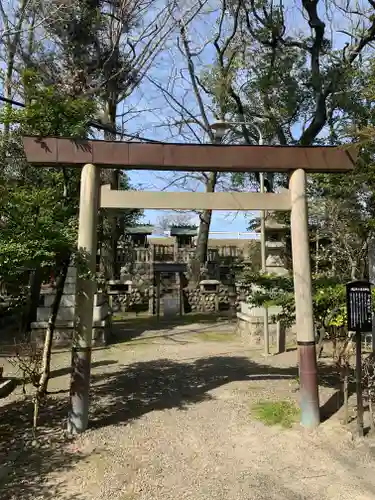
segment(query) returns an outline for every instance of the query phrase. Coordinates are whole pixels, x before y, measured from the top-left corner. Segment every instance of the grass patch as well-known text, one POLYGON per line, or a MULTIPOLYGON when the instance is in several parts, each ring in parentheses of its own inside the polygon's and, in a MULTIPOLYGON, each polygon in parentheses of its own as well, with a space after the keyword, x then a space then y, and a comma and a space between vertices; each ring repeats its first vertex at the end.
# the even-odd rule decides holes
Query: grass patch
POLYGON ((162 337, 157 338, 154 336, 149 337, 145 336, 146 337, 138 337, 125 340, 120 343, 122 344, 135 346, 140 345, 154 344, 158 339, 162 339, 162 337))
POLYGON ((216 332, 201 332, 203 333, 199 333, 195 336, 196 340, 206 341, 221 342, 228 342, 233 341, 236 339, 236 335, 234 333, 228 332, 222 332, 224 333, 216 332))
POLYGON ((299 414, 299 410, 295 404, 289 401, 285 400, 283 401, 261 401, 254 405, 253 408, 254 414, 256 418, 266 425, 271 426, 276 425, 280 425, 285 428, 290 428, 298 420, 299 414))
POLYGON ((142 321, 149 320, 149 321, 153 319, 153 317, 150 317, 148 313, 143 311, 140 313, 133 313, 117 311, 118 312, 113 313, 112 318, 113 321, 130 321, 135 320, 142 321))
POLYGON ((228 321, 231 317, 227 314, 215 313, 200 313, 196 312, 184 314, 182 317, 178 316, 166 318, 162 316, 158 320, 156 316, 151 316, 145 311, 137 314, 133 312, 128 312, 116 311, 112 316, 113 321, 128 323, 135 326, 138 325, 162 325, 167 327, 169 325, 188 325, 194 323, 202 323, 213 324, 224 321, 228 321))
POLYGON ((287 342, 285 346, 286 349, 296 349, 297 347, 297 343, 294 341, 289 341, 291 342, 287 342))

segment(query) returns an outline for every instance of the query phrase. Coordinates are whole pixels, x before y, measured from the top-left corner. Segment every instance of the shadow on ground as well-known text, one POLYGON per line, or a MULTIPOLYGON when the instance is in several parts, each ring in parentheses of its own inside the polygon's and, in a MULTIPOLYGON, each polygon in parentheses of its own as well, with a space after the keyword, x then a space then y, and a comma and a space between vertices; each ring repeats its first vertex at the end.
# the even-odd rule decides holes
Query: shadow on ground
MULTIPOLYGON (((33 440, 31 425, 33 413, 33 401, 20 401, 1 408, 0 415, 0 433, 1 437, 0 454, 0 500, 31 500, 37 498, 44 498, 50 500, 60 498, 69 499, 62 494, 59 485, 47 484, 47 477, 49 473, 69 470, 78 461, 84 458, 84 456, 69 449, 69 443, 64 434, 64 426, 66 425, 67 407, 66 401, 49 399, 40 412, 40 428, 37 435, 37 439, 33 440)), ((81 500, 79 496, 74 496, 76 500, 81 500)))
MULTIPOLYGON (((147 331, 153 331, 172 330, 177 327, 182 326, 187 326, 199 323, 201 326, 198 331, 192 330, 188 330, 176 333, 175 336, 185 334, 190 332, 197 333, 202 330, 227 323, 229 324, 233 318, 233 314, 229 313, 206 314, 200 313, 198 314, 188 314, 181 317, 167 318, 161 317, 159 320, 155 317, 136 317, 132 316, 115 319, 113 322, 111 340, 111 344, 116 344, 130 341, 140 336, 147 331)), ((174 335, 175 334, 168 334, 168 338, 174 335)))
MULTIPOLYGON (((69 499, 56 489, 45 483, 48 473, 61 470, 67 470, 80 460, 85 456, 68 447, 70 440, 65 433, 66 422, 68 411, 68 402, 67 397, 47 397, 45 403, 41 408, 38 420, 39 426, 35 439, 31 430, 33 418, 34 406, 30 396, 22 396, 15 401, 0 407, 0 500, 19 499, 29 500, 36 498, 52 499, 59 498, 69 499)), ((70 367, 67 367, 51 371, 51 379, 70 374, 70 367)), ((92 362, 92 368, 116 364, 114 360, 92 362)), ((80 500, 79 496, 74 496, 74 500, 80 500)))
MULTIPOLYGON (((70 367, 66 367, 54 370, 51 371, 50 379, 56 378, 62 376, 67 375, 71 373, 71 367, 69 366, 70 367)), ((93 361, 91 364, 91 369, 97 368, 110 365, 117 364, 117 360, 105 360, 101 361, 93 361)))
MULTIPOLYGON (((141 362, 123 366, 118 370, 109 373, 93 375, 92 400, 90 420, 92 428, 123 424, 138 418, 150 411, 177 408, 183 410, 189 406, 212 398, 211 390, 234 381, 273 380, 293 378, 297 376, 297 367, 282 368, 272 367, 254 362, 245 357, 215 356, 192 361, 176 362, 166 359, 141 362)), ((64 430, 68 409, 68 400, 67 395, 48 399, 40 414, 39 448, 33 447, 30 437, 30 424, 32 420, 32 402, 18 400, 0 408, 0 433, 2 441, 0 449, 0 456, 12 450, 24 442, 25 451, 0 489, 0 498, 30 500, 39 496, 46 499, 65 498, 62 493, 63 485, 54 490, 46 481, 48 473, 67 470, 84 457, 77 452, 72 452, 64 439, 64 430)), ((326 364, 322 367, 323 383, 331 385, 334 381, 330 375, 331 369, 326 364)))
POLYGON ((188 406, 211 398, 209 391, 228 383, 236 381, 245 381, 256 378, 263 380, 279 378, 292 378, 297 375, 296 369, 282 370, 259 364, 245 357, 215 356, 200 359, 189 362, 176 362, 166 359, 135 363, 124 367, 108 376, 99 375, 92 377, 95 387, 93 391, 93 400, 97 405, 97 409, 93 415, 92 422, 93 427, 99 427, 127 422, 128 420, 137 418, 150 411, 174 408, 184 409, 188 406), (104 399, 108 402, 105 406, 99 403, 104 399))

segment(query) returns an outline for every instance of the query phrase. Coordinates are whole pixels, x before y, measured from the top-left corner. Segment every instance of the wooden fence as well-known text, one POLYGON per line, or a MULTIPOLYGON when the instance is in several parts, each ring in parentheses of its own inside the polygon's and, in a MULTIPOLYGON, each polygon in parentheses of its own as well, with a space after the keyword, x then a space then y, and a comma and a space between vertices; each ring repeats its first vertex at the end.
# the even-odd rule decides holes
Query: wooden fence
MULTIPOLYGON (((162 262, 181 262, 186 263, 192 260, 195 255, 195 248, 190 247, 178 248, 173 245, 151 245, 148 247, 142 247, 134 248, 133 253, 133 261, 137 263, 162 262)), ((235 260, 244 257, 244 252, 242 248, 231 246, 221 246, 223 247, 209 248, 207 254, 207 258, 208 262, 219 262, 222 260, 235 260)), ((120 250, 118 256, 118 263, 126 260, 128 253, 120 250)))

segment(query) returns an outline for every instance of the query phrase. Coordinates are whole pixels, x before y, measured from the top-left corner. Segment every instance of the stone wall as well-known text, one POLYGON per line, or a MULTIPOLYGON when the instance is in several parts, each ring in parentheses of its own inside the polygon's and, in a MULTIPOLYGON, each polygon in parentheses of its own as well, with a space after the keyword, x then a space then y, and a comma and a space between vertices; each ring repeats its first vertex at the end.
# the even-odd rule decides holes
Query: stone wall
POLYGON ((137 288, 133 288, 130 293, 124 293, 118 294, 113 296, 112 303, 112 308, 115 313, 119 311, 124 312, 133 311, 137 312, 144 311, 148 311, 149 305, 149 290, 141 290, 137 288))
POLYGON ((218 309, 217 293, 208 293, 202 294, 199 288, 186 288, 183 290, 184 302, 184 306, 185 312, 212 312, 218 309))
POLYGON ((193 312, 198 311, 202 312, 203 311, 208 312, 217 311, 231 310, 235 311, 239 310, 241 301, 246 300, 246 292, 247 288, 240 285, 228 286, 220 284, 218 292, 209 293, 201 291, 200 287, 188 287, 184 289, 185 312, 188 309, 193 312))
MULTIPOLYGON (((247 317, 241 313, 237 313, 238 315, 236 327, 236 333, 245 340, 249 346, 260 347, 264 346, 264 326, 263 319, 258 317, 247 317)), ((290 328, 286 328, 281 325, 279 327, 284 329, 282 333, 286 346, 295 344, 296 339, 296 332, 295 327, 290 328)), ((269 344, 271 347, 277 345, 277 331, 278 327, 277 324, 273 322, 269 322, 268 328, 269 336, 269 344)))
MULTIPOLYGON (((264 309, 260 307, 252 307, 243 301, 240 305, 239 312, 237 312, 237 323, 236 330, 239 335, 244 338, 249 345, 256 346, 264 346, 264 309)), ((282 336, 286 344, 290 344, 294 342, 296 338, 295 326, 290 328, 286 328, 281 324, 278 326, 274 319, 280 311, 280 308, 276 307, 272 307, 268 309, 268 324, 269 342, 270 346, 274 346, 277 344, 278 328, 283 330, 279 330, 280 337, 282 336)))
MULTIPOLYGON (((239 311, 241 302, 246 301, 247 294, 249 287, 238 284, 234 285, 229 285, 220 284, 218 292, 202 292, 200 285, 194 287, 188 286, 183 289, 184 309, 185 313, 192 312, 209 312, 229 310, 239 311)), ((150 299, 154 293, 154 303, 156 296, 156 291, 149 287, 143 286, 138 287, 133 282, 131 292, 117 293, 112 296, 112 308, 113 312, 125 312, 136 311, 134 312, 149 311, 152 315, 151 308, 154 314, 156 309, 155 303, 153 309, 150 305, 150 299)))

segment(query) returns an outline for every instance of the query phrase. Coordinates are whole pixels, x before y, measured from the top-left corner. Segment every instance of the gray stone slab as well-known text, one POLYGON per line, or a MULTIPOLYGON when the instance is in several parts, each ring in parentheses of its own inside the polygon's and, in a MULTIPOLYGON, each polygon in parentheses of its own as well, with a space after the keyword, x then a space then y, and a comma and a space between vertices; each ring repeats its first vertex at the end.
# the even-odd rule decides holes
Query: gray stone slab
MULTIPOLYGON (((67 321, 74 320, 74 307, 60 307, 57 316, 57 320, 67 321)), ((50 307, 44 307, 42 308, 38 308, 37 313, 37 321, 48 321, 51 311, 50 307)))
MULTIPOLYGON (((31 323, 31 329, 34 330, 45 330, 48 326, 48 321, 36 321, 31 323)), ((55 327, 58 328, 63 328, 72 329, 74 325, 74 321, 61 321, 57 320, 56 323, 55 327)))
MULTIPOLYGON (((75 306, 75 294, 63 294, 62 299, 61 297, 60 307, 65 307, 74 308, 75 306)), ((44 302, 44 306, 47 307, 51 307, 55 298, 55 293, 53 294, 45 295, 44 302)))
MULTIPOLYGON (((108 345, 107 344, 111 334, 111 327, 109 321, 105 320, 94 325, 92 332, 92 347, 108 345)), ((53 341, 53 347, 65 347, 70 348, 72 344, 73 329, 65 326, 57 325, 55 331, 53 341)), ((40 327, 32 330, 32 340, 41 346, 43 344, 45 336, 45 331, 46 323, 39 323, 40 327)))
POLYGON ((65 281, 65 285, 68 284, 72 284, 76 283, 77 280, 76 277, 72 276, 67 276, 65 281))
POLYGON ((64 294, 75 294, 76 292, 76 283, 65 283, 64 290, 64 294))
POLYGON ((93 313, 93 321, 100 321, 106 319, 109 315, 109 303, 105 303, 100 306, 94 306, 93 313))
POLYGON ((97 293, 94 297, 94 306, 100 306, 106 303, 108 303, 108 298, 107 294, 101 293, 97 293))
POLYGON ((175 316, 179 315, 180 311, 179 299, 176 297, 170 296, 167 296, 163 297, 163 304, 164 316, 175 316))
POLYGON ((77 270, 75 266, 69 266, 67 273, 67 277, 77 277, 77 270))
MULTIPOLYGON (((36 321, 31 324, 32 331, 33 330, 45 330, 48 326, 48 321, 36 321)), ((74 321, 56 321, 56 326, 55 324, 56 329, 60 328, 69 329, 73 329, 74 325, 74 321)), ((100 320, 94 321, 94 327, 104 327, 107 323, 109 318, 105 318, 100 320)))
MULTIPOLYGON (((64 293, 61 299, 60 307, 75 307, 75 293, 64 293)), ((94 299, 94 306, 100 306, 108 302, 108 298, 106 294, 102 293, 98 293, 100 294, 95 294, 94 299)), ((54 293, 44 294, 44 307, 51 307, 53 303, 55 295, 55 291, 54 293)))
MULTIPOLYGON (((249 304, 245 302, 241 302, 240 304, 241 310, 240 308, 241 313, 245 314, 252 317, 262 317, 263 319, 264 312, 264 308, 262 307, 254 307, 249 304)), ((268 309, 268 315, 270 319, 274 316, 281 313, 281 307, 273 306, 269 308, 268 309)))
MULTIPOLYGON (((60 307, 57 316, 57 320, 64 321, 73 321, 74 317, 75 307, 60 307)), ((94 306, 93 311, 93 320, 98 321, 108 316, 109 312, 109 306, 107 302, 99 306, 94 306)), ((50 307, 44 307, 42 308, 38 308, 37 313, 37 321, 48 321, 50 314, 50 307)))

